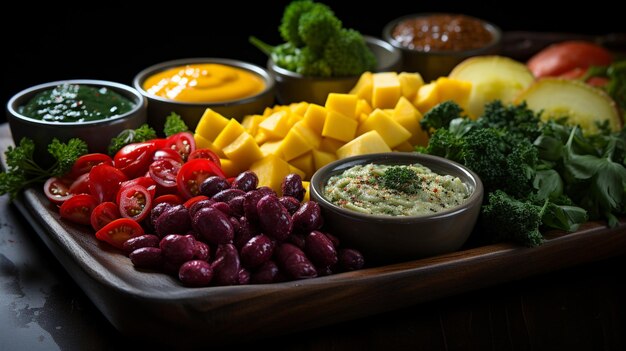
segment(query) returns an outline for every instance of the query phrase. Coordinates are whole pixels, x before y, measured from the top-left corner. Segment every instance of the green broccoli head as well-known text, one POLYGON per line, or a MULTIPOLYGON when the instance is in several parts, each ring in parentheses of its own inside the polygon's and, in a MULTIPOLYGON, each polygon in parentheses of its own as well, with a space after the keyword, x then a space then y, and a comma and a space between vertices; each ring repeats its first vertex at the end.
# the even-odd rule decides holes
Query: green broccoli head
POLYGON ((320 3, 315 3, 311 9, 303 13, 299 19, 298 32, 300 38, 306 47, 320 55, 329 39, 337 35, 342 26, 341 21, 337 18, 329 7, 320 3))
POLYGON ((315 52, 309 47, 305 47, 300 50, 298 58, 298 63, 296 72, 305 76, 326 77, 332 76, 332 69, 326 60, 319 54, 315 52))
POLYGON ((350 29, 341 29, 337 34, 329 39, 325 47, 323 57, 333 70, 333 76, 341 76, 358 75, 366 71, 370 71, 375 69, 377 62, 374 55, 366 44, 362 35, 357 31, 350 29))
POLYGON ((482 229, 486 235, 489 235, 497 241, 512 241, 530 247, 540 246, 543 241, 543 237, 539 230, 539 228, 542 223, 542 207, 535 205, 530 202, 522 201, 515 199, 503 191, 499 190, 488 194, 488 203, 482 207, 480 220, 483 225, 482 229))
POLYGON ((299 24, 301 16, 316 5, 310 0, 295 0, 286 6, 283 14, 279 28, 279 31, 283 39, 287 42, 292 44, 297 47, 304 45, 299 33, 299 24))
POLYGON ((426 131, 430 134, 441 128, 448 128, 451 121, 457 118, 462 118, 463 109, 458 104, 451 100, 449 100, 438 104, 425 113, 420 123, 422 130, 426 131))
POLYGON ((488 127, 500 129, 506 129, 508 133, 520 138, 529 139, 532 143, 541 133, 539 126, 541 116, 528 108, 525 102, 517 105, 511 104, 505 106, 500 100, 496 100, 485 105, 485 109, 483 115, 478 119, 478 123, 484 127, 488 127))

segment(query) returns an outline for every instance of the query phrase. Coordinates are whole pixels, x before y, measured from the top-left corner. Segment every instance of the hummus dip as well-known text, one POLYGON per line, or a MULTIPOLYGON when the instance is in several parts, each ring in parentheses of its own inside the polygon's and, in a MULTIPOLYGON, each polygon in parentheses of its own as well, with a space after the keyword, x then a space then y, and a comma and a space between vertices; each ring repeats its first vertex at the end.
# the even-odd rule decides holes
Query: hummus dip
POLYGON ((358 165, 346 170, 342 173, 331 177, 324 188, 324 197, 332 203, 340 207, 368 214, 398 216, 410 216, 432 214, 455 207, 463 203, 471 195, 468 187, 457 177, 449 175, 440 175, 419 164, 403 165, 366 164, 358 165))

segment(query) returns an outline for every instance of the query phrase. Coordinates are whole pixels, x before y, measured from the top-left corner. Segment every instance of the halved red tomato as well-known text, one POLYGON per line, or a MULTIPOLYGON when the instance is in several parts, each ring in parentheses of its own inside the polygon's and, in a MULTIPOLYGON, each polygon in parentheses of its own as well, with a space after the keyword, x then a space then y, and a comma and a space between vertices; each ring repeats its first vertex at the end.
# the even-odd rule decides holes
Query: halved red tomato
POLYGON ((188 132, 181 132, 172 135, 166 138, 166 147, 174 150, 178 152, 181 156, 183 160, 187 160, 188 156, 196 149, 195 141, 192 133, 188 132))
POLYGON ((168 158, 164 158, 155 161, 150 164, 149 169, 149 174, 152 179, 158 184, 163 187, 168 188, 172 188, 176 187, 177 176, 181 168, 181 164, 180 163, 168 158))
POLYGON ((170 148, 162 148, 156 150, 152 158, 153 160, 154 161, 165 158, 169 158, 183 164, 183 160, 181 156, 177 151, 170 148))
POLYGON ((74 195, 70 191, 70 180, 65 178, 55 177, 50 177, 44 184, 44 193, 49 200, 55 204, 60 205, 74 195))
POLYGON ((89 173, 85 173, 77 177, 74 181, 70 186, 69 190, 71 194, 73 194, 90 193, 89 188, 89 173))
POLYGON ((207 159, 199 158, 186 162, 179 170, 176 181, 179 192, 185 200, 200 194, 199 187, 205 179, 211 176, 219 176, 225 179, 225 175, 220 167, 213 162, 207 159))
POLYGON ((153 207, 160 203, 164 203, 162 202, 168 203, 172 205, 178 205, 183 203, 183 200, 178 195, 174 194, 165 194, 155 198, 152 203, 153 207))
POLYGON ((155 142, 150 141, 146 142, 129 144, 121 148, 114 157, 113 161, 115 167, 119 169, 129 178, 134 178, 142 175, 146 173, 151 162, 154 153, 157 149, 155 142))
POLYGON ((92 212, 90 218, 90 222, 94 230, 98 231, 106 225, 116 219, 121 218, 117 204, 110 202, 103 202, 96 206, 92 212))
POLYGON ((103 163, 110 165, 113 165, 113 160, 109 155, 101 153, 92 153, 80 156, 75 162, 71 170, 68 174, 68 176, 74 179, 78 178, 80 175, 85 174, 89 172, 93 166, 103 163))
POLYGON ((209 197, 204 195, 198 195, 191 198, 184 202, 184 207, 188 209, 194 204, 199 201, 209 199, 209 197))
POLYGON ((121 192, 126 188, 135 185, 140 185, 145 187, 149 192, 153 199, 155 197, 157 184, 150 176, 143 176, 145 177, 140 177, 132 179, 122 182, 116 196, 116 203, 119 204, 120 200, 121 192))
POLYGON ((89 192, 97 199, 99 203, 107 201, 113 201, 116 199, 116 195, 121 183, 127 180, 126 175, 120 170, 115 167, 105 164, 100 164, 93 167, 89 174, 89 192))
POLYGON ((125 187, 120 193, 119 208, 120 215, 123 217, 132 219, 139 222, 146 218, 150 212, 152 204, 152 196, 146 188, 138 184, 125 187))
POLYGON ((191 160, 199 158, 203 158, 208 159, 212 161, 221 167, 221 161, 218 155, 213 151, 207 148, 201 148, 195 150, 188 156, 188 160, 191 160))
POLYGON ((88 225, 91 223, 90 217, 93 210, 98 204, 98 200, 94 196, 86 194, 78 194, 74 195, 63 203, 60 208, 60 215, 61 217, 76 223, 88 225))
POLYGON ((123 249, 123 243, 127 240, 133 237, 139 236, 144 234, 144 231, 137 221, 127 218, 120 218, 112 221, 96 232, 96 238, 102 241, 104 241, 119 249, 123 249))

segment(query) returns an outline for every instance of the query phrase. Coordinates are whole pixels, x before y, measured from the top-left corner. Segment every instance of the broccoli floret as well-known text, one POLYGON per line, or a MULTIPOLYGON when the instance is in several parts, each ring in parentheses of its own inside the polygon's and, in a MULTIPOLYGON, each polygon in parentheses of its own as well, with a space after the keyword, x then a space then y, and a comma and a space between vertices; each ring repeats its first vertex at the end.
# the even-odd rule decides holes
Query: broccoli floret
POLYGON ((377 62, 375 56, 367 46, 363 37, 359 32, 351 29, 341 29, 336 36, 330 37, 324 51, 324 57, 333 71, 333 76, 341 76, 358 75, 366 71, 374 70, 377 62))
POLYGON ((457 118, 462 118, 463 109, 451 99, 438 104, 425 113, 420 123, 421 129, 431 134, 436 130, 443 128, 448 128, 451 121, 457 118))
POLYGON ((305 76, 309 76, 328 77, 332 76, 332 70, 328 63, 320 54, 316 53, 308 47, 303 47, 300 51, 298 58, 297 68, 296 72, 305 76))
POLYGON ((268 44, 253 36, 249 37, 250 42, 264 53, 269 56, 276 65, 290 71, 297 72, 301 60, 300 55, 301 50, 289 42, 273 46, 268 44))
POLYGON ((541 207, 527 201, 521 201, 512 197, 500 190, 488 194, 488 203, 481 208, 481 221, 483 233, 489 235, 496 241, 512 241, 530 247, 540 246, 544 238, 538 229, 542 223, 542 217, 545 206, 541 207))
POLYGON ((301 16, 316 5, 311 0, 295 0, 286 6, 282 16, 281 23, 279 27, 279 31, 282 37, 286 42, 291 43, 296 47, 304 45, 299 33, 299 25, 301 16))
POLYGON ((528 108, 525 102, 518 105, 511 104, 504 106, 501 101, 497 100, 485 105, 485 109, 483 115, 478 119, 477 123, 484 127, 489 127, 499 129, 506 129, 507 133, 533 142, 541 133, 539 126, 540 118, 538 114, 528 108))
POLYGON ((386 169, 384 173, 379 178, 381 186, 386 188, 395 190, 409 194, 415 194, 419 190, 419 186, 416 182, 418 177, 415 171, 407 167, 393 166, 386 169))
POLYGON ((316 53, 321 54, 325 46, 329 39, 337 35, 342 26, 341 21, 337 18, 329 7, 320 3, 315 3, 312 8, 302 14, 299 20, 298 32, 300 37, 306 48, 312 50, 316 53))

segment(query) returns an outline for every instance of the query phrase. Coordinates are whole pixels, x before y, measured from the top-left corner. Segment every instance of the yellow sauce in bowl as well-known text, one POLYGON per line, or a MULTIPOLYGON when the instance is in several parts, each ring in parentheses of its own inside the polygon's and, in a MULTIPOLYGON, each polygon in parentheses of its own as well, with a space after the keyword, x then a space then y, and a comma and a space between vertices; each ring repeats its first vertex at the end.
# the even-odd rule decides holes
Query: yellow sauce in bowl
POLYGON ((265 81, 258 75, 246 70, 223 64, 207 63, 205 64, 193 64, 175 67, 155 74, 147 78, 143 84, 143 88, 150 94, 177 101, 195 103, 207 103, 237 100, 253 96, 263 91, 265 87, 265 81))

